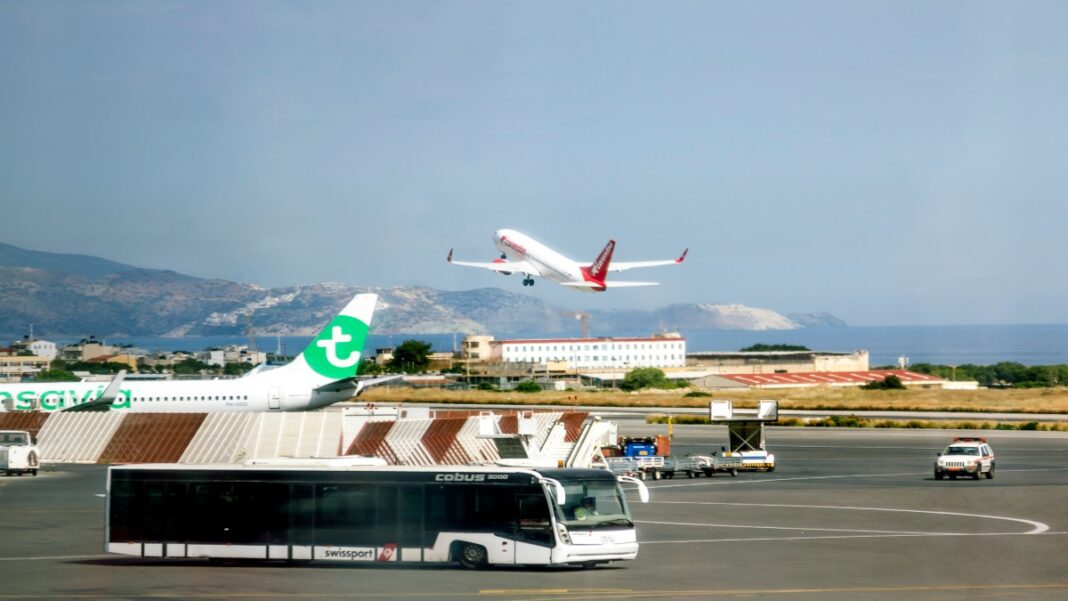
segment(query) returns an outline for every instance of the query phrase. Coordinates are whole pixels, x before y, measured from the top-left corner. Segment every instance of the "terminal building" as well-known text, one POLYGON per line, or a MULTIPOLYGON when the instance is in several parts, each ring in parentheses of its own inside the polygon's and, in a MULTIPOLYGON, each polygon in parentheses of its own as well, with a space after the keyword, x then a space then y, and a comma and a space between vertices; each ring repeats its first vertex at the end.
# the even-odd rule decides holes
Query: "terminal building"
POLYGON ((731 352, 694 352, 687 355, 689 366, 714 374, 762 374, 785 373, 830 372, 861 372, 869 370, 869 353, 865 349, 851 352, 795 351, 731 352))

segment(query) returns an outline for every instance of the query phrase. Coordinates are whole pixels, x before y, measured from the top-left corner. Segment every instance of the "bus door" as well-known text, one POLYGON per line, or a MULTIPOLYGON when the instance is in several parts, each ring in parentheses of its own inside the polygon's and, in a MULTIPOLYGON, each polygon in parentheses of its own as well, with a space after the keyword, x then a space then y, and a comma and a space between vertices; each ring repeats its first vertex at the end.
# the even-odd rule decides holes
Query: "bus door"
POLYGON ((549 564, 554 539, 550 514, 549 502, 543 492, 533 493, 520 493, 516 495, 517 509, 515 560, 516 564, 549 564))
POLYGON ((281 393, 279 387, 272 387, 269 389, 268 400, 268 405, 270 410, 280 410, 280 401, 281 393))
POLYGON ((412 561, 419 562, 423 560, 422 551, 425 544, 424 539, 423 486, 398 486, 396 543, 398 547, 395 552, 399 555, 394 561, 412 561))
POLYGON ((186 557, 185 511, 186 497, 186 483, 179 482, 145 481, 143 485, 141 538, 144 542, 143 555, 147 557, 186 557))
POLYGON ((300 483, 291 485, 289 503, 289 541, 289 560, 312 560, 312 548, 315 543, 315 506, 314 485, 300 483))

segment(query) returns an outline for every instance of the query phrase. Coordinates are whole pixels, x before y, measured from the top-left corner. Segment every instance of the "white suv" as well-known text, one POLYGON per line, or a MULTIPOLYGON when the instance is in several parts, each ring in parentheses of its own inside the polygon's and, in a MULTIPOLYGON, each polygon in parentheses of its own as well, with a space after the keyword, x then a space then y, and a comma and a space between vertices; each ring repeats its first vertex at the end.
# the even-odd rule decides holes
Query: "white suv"
POLYGON ((988 479, 993 479, 995 471, 995 460, 994 453, 984 438, 966 438, 958 437, 939 455, 934 467, 934 476, 936 480, 941 480, 946 476, 953 480, 958 476, 969 476, 977 480, 983 475, 988 479))

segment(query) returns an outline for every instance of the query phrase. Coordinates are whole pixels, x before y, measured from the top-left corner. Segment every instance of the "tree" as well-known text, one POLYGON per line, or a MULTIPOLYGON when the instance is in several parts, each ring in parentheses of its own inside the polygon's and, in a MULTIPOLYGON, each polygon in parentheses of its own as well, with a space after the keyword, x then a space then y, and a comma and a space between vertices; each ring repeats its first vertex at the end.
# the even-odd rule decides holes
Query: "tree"
POLYGON ((48 369, 37 373, 32 380, 35 382, 73 382, 80 381, 79 377, 68 371, 60 369, 48 369))
POLYGON ((239 376, 244 374, 254 367, 251 363, 240 362, 238 363, 228 363, 224 365, 223 372, 226 375, 234 375, 239 376))
POLYGON ((808 347, 800 345, 780 344, 772 344, 759 343, 740 349, 740 352, 757 352, 780 351, 811 351, 808 347))
POLYGON ((384 373, 385 369, 384 367, 373 360, 374 359, 364 358, 359 363, 357 370, 357 374, 362 375, 378 375, 384 373))
POLYGON ((431 344, 423 341, 411 339, 403 342, 394 349, 392 358, 389 364, 390 370, 406 373, 417 373, 426 371, 430 362, 429 357, 431 349, 431 344))

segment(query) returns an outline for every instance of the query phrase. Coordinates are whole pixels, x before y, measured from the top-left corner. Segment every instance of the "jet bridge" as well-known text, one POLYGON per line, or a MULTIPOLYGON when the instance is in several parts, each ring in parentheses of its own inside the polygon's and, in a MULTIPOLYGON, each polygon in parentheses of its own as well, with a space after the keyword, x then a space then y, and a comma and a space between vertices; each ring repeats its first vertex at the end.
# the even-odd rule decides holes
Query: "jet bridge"
POLYGON ((724 447, 715 458, 717 469, 726 470, 758 470, 775 471, 775 456, 767 451, 765 441, 765 425, 778 421, 778 403, 773 400, 761 400, 756 410, 734 409, 731 401, 721 400, 714 400, 710 402, 709 415, 711 423, 719 425, 726 425, 728 429, 728 447, 724 447))

